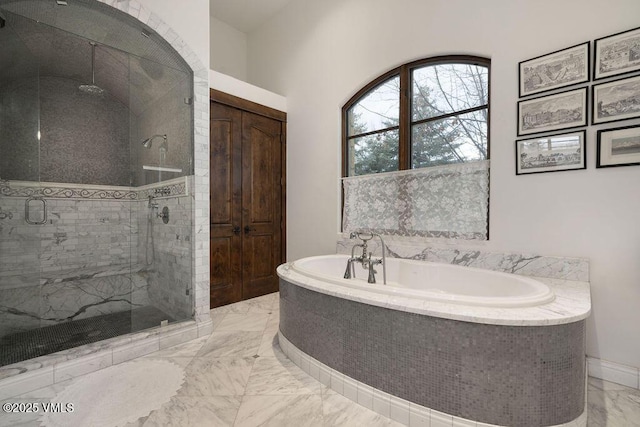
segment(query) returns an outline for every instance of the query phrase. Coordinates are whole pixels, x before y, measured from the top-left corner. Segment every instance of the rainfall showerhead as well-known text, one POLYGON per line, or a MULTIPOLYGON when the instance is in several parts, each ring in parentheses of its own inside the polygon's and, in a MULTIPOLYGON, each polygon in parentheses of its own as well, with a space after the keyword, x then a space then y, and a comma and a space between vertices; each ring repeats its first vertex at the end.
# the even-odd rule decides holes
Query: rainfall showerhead
POLYGON ((151 148, 152 143, 153 139, 160 137, 163 138, 163 145, 166 149, 167 138, 167 134, 156 134, 146 139, 141 143, 144 148, 151 148))
POLYGON ((79 86, 80 91, 93 95, 102 96, 106 91, 95 84, 95 51, 96 43, 90 42, 92 49, 92 84, 84 84, 79 86))

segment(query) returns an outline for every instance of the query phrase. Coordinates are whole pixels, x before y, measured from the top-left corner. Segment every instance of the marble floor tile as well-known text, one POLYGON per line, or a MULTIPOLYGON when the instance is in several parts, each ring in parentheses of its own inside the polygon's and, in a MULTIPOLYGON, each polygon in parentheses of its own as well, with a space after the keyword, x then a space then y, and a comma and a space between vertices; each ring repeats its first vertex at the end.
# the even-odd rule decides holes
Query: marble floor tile
POLYGON ((343 396, 329 389, 323 390, 323 413, 325 426, 342 426, 346 427, 355 426, 382 427, 400 427, 403 425, 396 422, 375 412, 357 404, 343 396))
POLYGON ((210 314, 213 315, 222 315, 226 314, 230 312, 229 307, 232 305, 224 305, 222 306, 221 306, 213 308, 210 309, 210 314))
POLYGON ((280 319, 280 315, 278 311, 272 311, 267 321, 267 328, 278 329, 279 327, 280 319))
MULTIPOLYGON (((15 412, 10 412, 0 411, 0 426, 18 426, 22 427, 33 426, 40 426, 39 419, 41 415, 40 410, 37 412, 32 412, 18 411, 17 407, 15 412)), ((3 405, 7 403, 12 404, 40 405, 42 403, 48 403, 51 398, 34 398, 16 397, 0 402, 3 405)))
POLYGON ((261 343, 263 332, 256 331, 252 332, 222 331, 218 332, 214 331, 195 356, 200 357, 250 357, 256 355, 261 343))
POLYGON ((628 427, 640 427, 640 390, 634 389, 620 385, 600 380, 590 379, 588 393, 588 421, 587 425, 590 427, 621 426, 628 427))
POLYGON ((170 402, 164 405, 159 409, 151 413, 140 425, 146 427, 154 427, 158 426, 173 427, 183 427, 209 426, 222 427, 233 426, 241 401, 241 396, 224 396, 190 397, 179 396, 172 398, 170 402))
POLYGON ((279 346, 278 339, 277 327, 275 330, 265 330, 265 333, 263 335, 260 347, 258 351, 258 355, 265 357, 277 357, 278 355, 276 352, 282 353, 279 346))
POLYGON ((239 396, 243 395, 255 360, 253 357, 245 358, 223 358, 195 357, 185 370, 185 374, 186 378, 182 388, 178 392, 179 396, 239 396))
MULTIPOLYGON (((116 382, 103 374, 107 370, 98 371, 0 402, 46 403, 69 397, 68 388, 76 389, 72 397, 79 404, 90 398, 92 412, 105 414, 100 420, 105 427, 206 426, 222 427, 227 426, 249 427, 254 426, 295 427, 302 426, 321 427, 344 426, 399 426, 395 422, 363 407, 322 385, 295 365, 284 355, 278 343, 279 302, 277 293, 211 310, 215 330, 211 335, 169 348, 115 366, 137 364, 137 370, 116 382), (118 407, 114 414, 109 414, 114 402, 104 394, 119 384, 126 386, 116 394, 127 393, 146 383, 155 384, 149 391, 136 393, 118 407), (184 378, 165 401, 153 396, 155 391, 166 391, 172 384, 168 374, 173 368, 173 364, 184 372, 184 378), (160 373, 153 373, 152 366, 159 363, 164 365, 160 373), (78 388, 78 382, 85 384, 84 388, 78 388), (126 419, 126 424, 113 420, 126 419), (140 416, 143 405, 147 410, 140 416), (96 380, 103 376, 102 384, 96 380)), ((640 427, 640 391, 590 377, 588 384, 588 427, 640 427)), ((41 413, 19 414, 0 412, 0 426, 42 427, 41 413)))
POLYGON ((81 426, 106 427, 131 423, 149 414, 171 400, 182 386, 185 374, 183 368, 166 359, 148 359, 140 358, 133 361, 129 361, 78 377, 49 401, 62 407, 72 406, 70 411, 54 412, 41 411, 38 421, 45 427, 81 426))
POLYGON ((232 313, 226 314, 222 321, 215 330, 216 332, 223 331, 264 331, 270 316, 268 313, 255 313, 249 312, 242 314, 232 313))
POLYGON ((170 357, 166 356, 156 357, 154 353, 135 360, 162 360, 171 362, 179 366, 184 369, 186 369, 193 359, 193 357, 170 357))
POLYGON ((261 357, 257 358, 252 371, 245 391, 245 395, 279 395, 302 394, 321 394, 320 383, 303 371, 281 353, 282 357, 261 357))
POLYGON ((272 311, 272 307, 276 301, 275 294, 267 294, 269 295, 262 296, 232 304, 227 306, 227 313, 237 313, 242 314, 251 312, 252 313, 268 313, 272 311))
POLYGON ((320 395, 271 395, 249 396, 244 395, 234 426, 239 427, 253 427, 257 426, 266 427, 317 427, 323 425, 322 400, 320 395))
POLYGON ((155 358, 162 357, 194 357, 197 353, 207 341, 209 337, 203 337, 181 344, 171 347, 157 351, 144 357, 150 356, 155 358))

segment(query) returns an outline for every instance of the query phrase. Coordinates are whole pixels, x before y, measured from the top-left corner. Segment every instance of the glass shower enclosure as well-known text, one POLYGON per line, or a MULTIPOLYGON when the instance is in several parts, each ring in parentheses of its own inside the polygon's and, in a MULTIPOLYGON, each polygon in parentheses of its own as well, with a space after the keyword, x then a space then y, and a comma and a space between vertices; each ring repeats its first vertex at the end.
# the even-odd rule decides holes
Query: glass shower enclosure
POLYGON ((135 20, 97 1, 83 0, 68 2, 0 0, 0 189, 0 367, 74 347, 193 317, 191 236, 192 230, 192 199, 189 190, 193 172, 192 73, 184 61, 164 40, 135 20))

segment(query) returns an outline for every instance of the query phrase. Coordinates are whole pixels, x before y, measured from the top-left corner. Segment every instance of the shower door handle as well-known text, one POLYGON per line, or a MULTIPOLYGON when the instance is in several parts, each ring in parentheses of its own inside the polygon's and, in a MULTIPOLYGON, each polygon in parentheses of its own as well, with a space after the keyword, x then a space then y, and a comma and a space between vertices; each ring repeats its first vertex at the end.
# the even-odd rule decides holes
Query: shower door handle
POLYGON ((47 219, 47 210, 46 201, 41 197, 31 197, 25 200, 25 220, 28 224, 33 225, 41 225, 46 223, 47 219), (32 221, 30 217, 30 204, 34 201, 42 203, 42 221, 32 221))

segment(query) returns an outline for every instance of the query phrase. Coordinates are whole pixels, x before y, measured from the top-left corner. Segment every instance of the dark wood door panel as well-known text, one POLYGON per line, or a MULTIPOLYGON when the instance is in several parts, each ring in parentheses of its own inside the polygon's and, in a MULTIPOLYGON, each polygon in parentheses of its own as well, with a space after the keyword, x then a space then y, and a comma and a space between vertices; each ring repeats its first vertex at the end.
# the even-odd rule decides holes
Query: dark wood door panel
POLYGON ((276 291, 278 287, 278 278, 275 270, 281 258, 281 197, 282 193, 280 181, 282 175, 281 148, 282 123, 276 120, 250 113, 243 112, 243 221, 245 233, 243 248, 243 295, 257 296, 276 291), (277 257, 278 263, 273 262, 277 257))
POLYGON ((273 276, 273 271, 277 265, 274 265, 272 258, 270 255, 273 247, 273 235, 259 235, 257 236, 252 236, 245 240, 246 244, 245 251, 249 256, 247 261, 248 263, 247 268, 252 279, 260 279, 273 276))
POLYGON ((212 102, 211 107, 210 157, 211 209, 210 220, 211 242, 211 308, 273 292, 278 291, 278 278, 275 270, 283 258, 283 192, 282 188, 284 145, 282 140, 284 125, 279 120, 212 102))
POLYGON ((242 300, 242 171, 241 167, 242 151, 241 143, 242 137, 241 112, 236 109, 212 103, 211 107, 210 138, 210 259, 210 304, 211 308, 242 300))
POLYGON ((241 268, 237 258, 239 252, 241 248, 241 243, 239 238, 212 238, 210 242, 210 261, 211 265, 210 278, 210 300, 211 308, 239 301, 242 299, 241 275, 241 268))
POLYGON ((246 144, 243 148, 249 152, 244 157, 245 162, 244 166, 245 182, 250 182, 248 191, 245 197, 245 206, 250 206, 249 217, 250 223, 273 222, 274 214, 273 203, 278 202, 274 198, 274 175, 279 169, 274 158, 278 153, 273 153, 279 147, 279 124, 268 123, 264 130, 254 126, 249 127, 245 126, 243 131, 248 133, 248 140, 244 140, 246 144))
POLYGON ((211 130, 210 147, 210 222, 213 224, 231 224, 232 220, 232 199, 233 195, 232 162, 232 142, 233 134, 232 130, 233 124, 231 121, 223 120, 215 120, 211 130))

